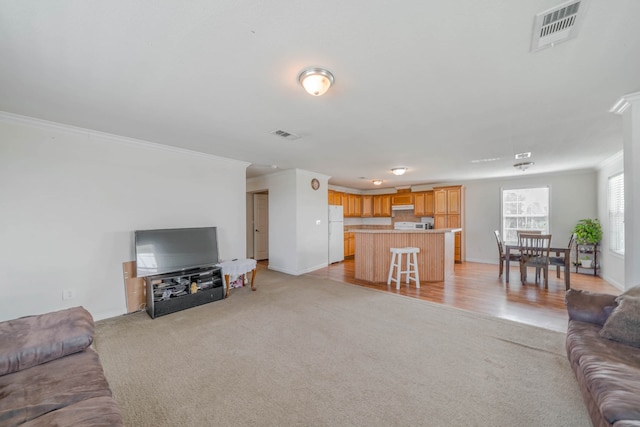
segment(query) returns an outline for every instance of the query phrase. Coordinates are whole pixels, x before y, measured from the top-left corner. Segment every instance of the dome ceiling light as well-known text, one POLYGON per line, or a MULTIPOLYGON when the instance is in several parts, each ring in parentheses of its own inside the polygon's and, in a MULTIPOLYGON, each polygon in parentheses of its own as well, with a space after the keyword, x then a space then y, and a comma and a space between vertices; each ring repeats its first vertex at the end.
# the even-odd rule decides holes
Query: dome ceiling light
POLYGON ((312 67, 304 70, 299 74, 298 79, 303 88, 310 94, 314 96, 320 96, 327 92, 328 89, 333 85, 335 78, 331 72, 325 69, 316 67, 312 67))
POLYGON ((377 186, 381 185, 383 181, 381 180, 373 180, 372 183, 377 186))
POLYGON ((399 167, 391 169, 391 170, 393 174, 399 176, 404 174, 407 170, 407 168, 405 167, 399 167))

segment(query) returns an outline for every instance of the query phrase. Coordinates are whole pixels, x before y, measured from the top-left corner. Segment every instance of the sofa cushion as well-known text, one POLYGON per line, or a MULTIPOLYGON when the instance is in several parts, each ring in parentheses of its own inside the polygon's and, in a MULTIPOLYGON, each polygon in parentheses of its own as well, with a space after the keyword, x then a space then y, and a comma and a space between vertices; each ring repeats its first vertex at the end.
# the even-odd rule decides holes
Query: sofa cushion
POLYGON ((88 347, 92 343, 94 334, 94 324, 90 313, 82 307, 77 307, 40 315, 24 317, 0 323, 0 376, 25 369, 81 351, 88 347))
POLYGON ((569 289, 566 293, 565 298, 569 319, 592 323, 599 325, 603 325, 614 308, 616 296, 607 294, 595 293, 587 291, 573 289, 569 289))
POLYGON ((640 286, 636 286, 629 289, 616 298, 617 301, 624 298, 628 296, 633 297, 640 297, 640 286))
POLYGON ((626 295, 617 298, 618 306, 614 309, 602 328, 599 334, 603 337, 636 347, 640 347, 640 298, 626 295))
POLYGON ((111 393, 97 353, 90 348, 86 350, 20 371, 0 377, 0 426, 15 426, 35 419, 45 414, 58 410, 85 400, 100 397, 111 397, 111 393))
POLYGON ((123 417, 117 404, 112 398, 106 397, 97 397, 78 402, 69 406, 53 411, 26 423, 23 424, 19 427, 49 427, 53 426, 78 427, 119 427, 124 426, 123 417))
MULTIPOLYGON (((604 339, 599 335, 600 327, 595 324, 577 321, 570 321, 567 333, 567 350, 572 366, 579 365, 585 383, 595 403, 608 423, 613 424, 619 421, 640 421, 640 353, 637 349, 615 341, 604 339)), ((623 423, 619 425, 634 425, 623 423)))

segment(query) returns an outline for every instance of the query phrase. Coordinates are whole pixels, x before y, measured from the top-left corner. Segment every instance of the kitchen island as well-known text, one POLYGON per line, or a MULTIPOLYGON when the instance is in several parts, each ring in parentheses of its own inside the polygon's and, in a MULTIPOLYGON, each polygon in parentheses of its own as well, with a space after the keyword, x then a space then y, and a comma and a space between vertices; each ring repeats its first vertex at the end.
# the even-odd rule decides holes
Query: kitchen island
MULTIPOLYGON (((386 282, 388 275, 391 258, 390 248, 415 247, 419 248, 418 263, 420 282, 432 282, 443 281, 454 273, 454 232, 461 232, 462 228, 444 228, 442 229, 420 230, 395 230, 361 229, 349 230, 355 233, 355 279, 370 282, 386 282)), ((407 268, 405 263, 402 268, 407 268)))

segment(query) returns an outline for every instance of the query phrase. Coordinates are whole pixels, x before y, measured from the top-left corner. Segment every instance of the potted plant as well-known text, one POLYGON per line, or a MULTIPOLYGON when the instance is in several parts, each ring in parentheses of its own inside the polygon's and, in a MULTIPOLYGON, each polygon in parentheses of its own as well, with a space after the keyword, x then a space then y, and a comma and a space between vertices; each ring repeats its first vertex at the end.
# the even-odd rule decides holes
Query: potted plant
POLYGON ((581 266, 585 268, 591 268, 592 264, 592 261, 588 255, 584 255, 580 260, 581 266))
POLYGON ((602 228, 600 223, 598 219, 582 219, 574 226, 573 232, 576 238, 576 243, 584 245, 593 245, 600 242, 602 238, 602 228))

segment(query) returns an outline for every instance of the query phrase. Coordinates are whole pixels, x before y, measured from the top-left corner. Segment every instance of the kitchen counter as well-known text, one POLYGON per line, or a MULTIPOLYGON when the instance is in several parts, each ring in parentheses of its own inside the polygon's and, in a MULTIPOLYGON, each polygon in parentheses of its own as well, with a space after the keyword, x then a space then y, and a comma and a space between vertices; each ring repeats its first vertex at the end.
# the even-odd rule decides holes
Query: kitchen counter
POLYGON ((418 230, 391 230, 359 229, 349 230, 355 233, 355 279, 371 282, 382 282, 386 283, 391 259, 390 247, 414 247, 421 248, 418 257, 418 269, 421 282, 432 282, 443 281, 452 275, 454 271, 454 234, 463 230, 459 228, 444 228, 442 229, 418 230))
POLYGON ((416 230, 406 230, 384 229, 350 229, 349 232, 364 233, 374 233, 378 234, 383 233, 417 233, 422 234, 426 233, 439 234, 455 232, 460 232, 463 230, 460 228, 444 228, 440 229, 416 230))

